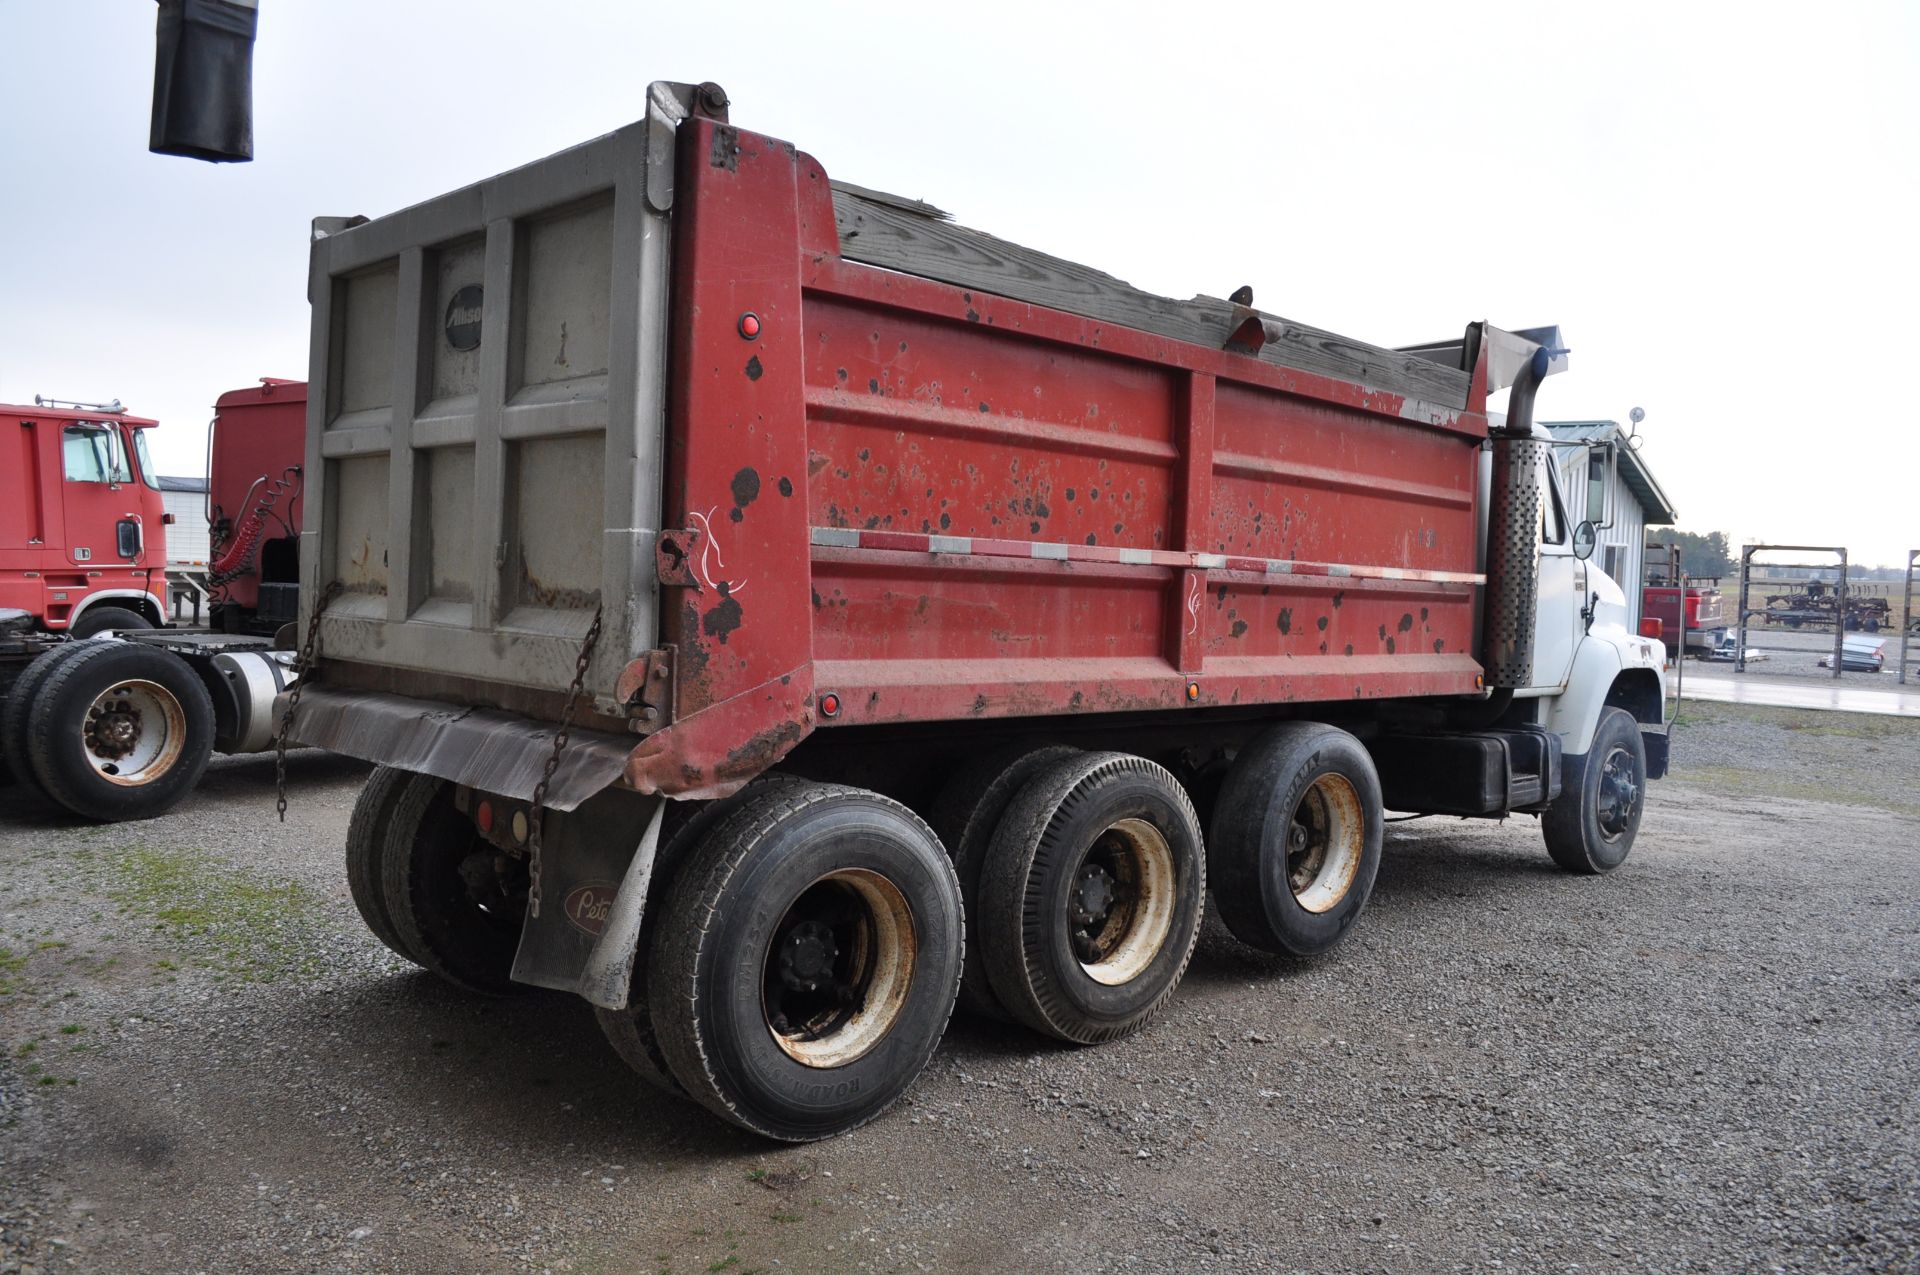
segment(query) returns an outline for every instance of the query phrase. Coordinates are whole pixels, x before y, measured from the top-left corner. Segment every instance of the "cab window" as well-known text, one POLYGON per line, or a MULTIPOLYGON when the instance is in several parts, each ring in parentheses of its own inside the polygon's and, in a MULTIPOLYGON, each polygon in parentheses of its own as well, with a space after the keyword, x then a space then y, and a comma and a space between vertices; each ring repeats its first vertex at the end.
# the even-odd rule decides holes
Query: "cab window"
POLYGON ((1553 480, 1550 467, 1542 466, 1541 471, 1542 491, 1542 542, 1546 544, 1561 545, 1566 544, 1566 521, 1564 507, 1559 494, 1558 484, 1553 480))
POLYGON ((132 480, 130 465, 116 429, 86 423, 67 425, 63 432, 63 461, 65 477, 68 481, 110 483, 124 483, 132 480))
POLYGON ((158 490, 158 485, 147 442, 146 429, 134 429, 132 433, 139 475, 147 487, 158 490))

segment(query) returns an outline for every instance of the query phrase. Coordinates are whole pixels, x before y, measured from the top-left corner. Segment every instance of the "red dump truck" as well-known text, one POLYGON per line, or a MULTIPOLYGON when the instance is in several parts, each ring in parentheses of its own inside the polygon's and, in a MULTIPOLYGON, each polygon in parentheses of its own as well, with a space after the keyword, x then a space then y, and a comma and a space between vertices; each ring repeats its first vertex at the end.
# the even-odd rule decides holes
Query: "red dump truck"
POLYGON ((272 649, 272 633, 293 619, 297 606, 297 535, 306 389, 302 382, 264 378, 260 384, 220 396, 210 439, 213 618, 216 634, 165 627, 164 510, 144 436, 157 422, 129 416, 115 404, 0 406, 0 446, 9 460, 0 475, 0 625, 0 772, 82 818, 109 821, 152 817, 171 809, 193 789, 212 753, 263 751, 275 739, 275 697, 292 683, 294 655, 272 649))
POLYGON ((1249 293, 1179 302, 959 226, 930 205, 832 181, 811 155, 731 123, 718 87, 654 84, 645 119, 617 133, 387 217, 316 220, 301 631, 317 660, 294 699, 292 738, 378 762, 347 833, 347 879, 369 927, 397 953, 462 986, 567 988, 595 1003, 610 1041, 643 1077, 769 1138, 822 1138, 871 1119, 903 1091, 933 1052, 956 1001, 1088 1045, 1138 1031, 1176 989, 1207 897, 1242 941, 1299 957, 1327 952, 1360 916, 1380 864, 1383 811, 1540 816, 1553 859, 1575 872, 1602 873, 1624 859, 1665 756, 1661 647, 1627 632, 1622 590, 1584 559, 1594 537, 1571 523, 1531 409, 1541 378, 1566 364, 1557 332, 1469 326, 1460 338, 1402 351, 1374 347, 1256 311, 1249 293), (1489 421, 1487 396, 1511 385, 1505 418, 1489 421))

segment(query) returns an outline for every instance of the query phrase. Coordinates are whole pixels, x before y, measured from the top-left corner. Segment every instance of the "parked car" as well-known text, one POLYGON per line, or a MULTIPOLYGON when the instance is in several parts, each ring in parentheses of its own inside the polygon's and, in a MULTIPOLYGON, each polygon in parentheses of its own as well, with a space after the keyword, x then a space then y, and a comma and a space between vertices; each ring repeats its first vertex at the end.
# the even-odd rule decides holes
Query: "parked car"
MULTIPOLYGON (((1842 671, 1880 672, 1884 670, 1886 638, 1847 637, 1843 639, 1842 662, 1842 671)), ((1833 668, 1833 655, 1822 656, 1819 662, 1821 668, 1833 668)))
MULTIPOLYGON (((1717 643, 1712 647, 1708 658, 1715 662, 1735 662, 1740 659, 1737 634, 1735 630, 1728 629, 1720 631, 1717 643)), ((1748 647, 1743 658, 1747 664, 1768 659, 1766 651, 1748 647)))

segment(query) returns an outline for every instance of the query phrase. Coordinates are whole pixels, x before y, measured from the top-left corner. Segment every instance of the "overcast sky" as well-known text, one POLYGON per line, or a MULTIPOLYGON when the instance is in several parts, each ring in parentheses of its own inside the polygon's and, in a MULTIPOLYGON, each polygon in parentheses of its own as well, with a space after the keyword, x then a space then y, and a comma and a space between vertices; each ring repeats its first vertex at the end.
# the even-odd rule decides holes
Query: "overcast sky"
POLYGON ((1913 233, 1920 197, 1920 5, 1821 5, 1469 5, 874 5, 260 0, 253 164, 216 166, 146 153, 154 38, 154 6, 137 0, 0 0, 0 401, 114 397, 163 422, 154 450, 165 473, 199 473, 211 401, 257 377, 306 375, 305 235, 312 215, 386 212, 579 142, 639 117, 650 79, 719 80, 732 94, 736 124, 794 141, 837 177, 930 200, 968 224, 1180 297, 1252 284, 1261 308, 1382 345, 1450 337, 1475 318, 1512 328, 1559 322, 1573 351, 1571 371, 1542 390, 1542 418, 1619 418, 1644 406, 1643 457, 1678 507, 1682 528, 1757 540, 1850 545, 1857 561, 1895 562, 1920 543, 1920 428, 1905 393, 1920 341, 1920 278, 1913 233))

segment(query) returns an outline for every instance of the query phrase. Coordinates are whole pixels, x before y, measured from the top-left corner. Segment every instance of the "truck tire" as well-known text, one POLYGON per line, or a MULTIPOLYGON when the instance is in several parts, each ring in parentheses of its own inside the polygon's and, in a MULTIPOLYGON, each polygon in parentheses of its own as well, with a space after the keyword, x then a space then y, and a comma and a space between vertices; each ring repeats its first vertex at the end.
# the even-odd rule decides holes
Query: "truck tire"
POLYGON ((151 647, 121 642, 86 642, 54 666, 34 694, 27 715, 28 756, 34 776, 52 799, 84 818, 106 822, 152 818, 171 809, 198 783, 211 754, 214 726, 212 703, 198 675, 180 657, 151 647))
POLYGON ((454 806, 454 785, 432 775, 411 775, 394 804, 381 850, 382 892, 400 952, 449 983, 487 995, 505 995, 522 989, 510 977, 524 921, 528 881, 524 861, 507 860, 515 869, 504 879, 494 867, 502 855, 481 837, 471 821, 454 806))
POLYGON ((1645 751, 1637 721, 1622 708, 1603 709, 1589 752, 1563 758, 1562 793, 1541 817, 1542 831, 1549 853, 1558 865, 1569 872, 1592 875, 1608 872, 1623 862, 1632 846, 1644 808, 1647 779, 1645 751))
POLYGON ((988 851, 980 885, 979 931, 994 993, 1013 1018, 1042 1033, 1071 1043, 1092 1044, 1120 1038, 1140 1029, 1171 997, 1186 969, 1198 935, 1205 898, 1205 851, 1197 816, 1183 787, 1173 775, 1152 761, 1119 753, 1086 753, 1055 761, 1022 788, 1001 819, 988 851))
POLYGON ((1336 946, 1365 908, 1378 871, 1383 841, 1382 791, 1376 768, 1366 748, 1349 732, 1322 723, 1286 721, 1266 731, 1236 757, 1217 802, 1208 855, 1216 905, 1229 930, 1242 942, 1261 950, 1298 957, 1318 956, 1336 946))
POLYGON ((1067 745, 1026 745, 1009 750, 1001 750, 963 769, 945 786, 928 820, 951 854, 962 896, 966 929, 966 949, 958 1007, 974 1014, 1002 1021, 1013 1021, 994 993, 982 954, 984 949, 978 921, 980 872, 993 837, 1011 801, 1039 771, 1079 752, 1067 745))
POLYGON ((404 770, 384 765, 375 768, 355 804, 346 837, 345 856, 348 884, 353 901, 368 929, 387 948, 412 963, 424 965, 420 955, 406 947, 398 936, 385 900, 383 866, 385 841, 398 801, 413 776, 404 770))
POLYGON ((156 626, 141 614, 126 608, 108 605, 93 607, 87 610, 69 628, 69 633, 76 638, 88 638, 111 630, 151 630, 156 626))
MULTIPOLYGON (((686 1097, 686 1091, 674 1077, 660 1045, 652 1017, 648 993, 649 945, 646 930, 635 954, 627 1007, 618 1011, 595 1005, 594 1013, 604 1036, 617 1054, 634 1072, 656 1089, 678 1097, 686 1097)), ((651 925, 678 872, 693 851, 714 827, 748 800, 774 787, 806 783, 796 776, 774 773, 761 776, 732 797, 706 802, 675 802, 665 816, 644 916, 651 925)))
POLYGON ((943 1035, 957 997, 964 943, 959 887, 946 852, 930 829, 907 808, 876 793, 844 786, 807 784, 756 793, 713 828, 684 865, 652 927, 648 993, 660 1045, 673 1074, 689 1095, 728 1121, 768 1138, 799 1143, 829 1137, 862 1125, 889 1107, 921 1071, 943 1035))
POLYGON ((57 664, 86 647, 81 642, 68 642, 42 654, 31 662, 16 680, 0 706, 0 754, 13 774, 17 783, 43 797, 48 795, 33 772, 29 756, 28 714, 35 695, 57 664))

